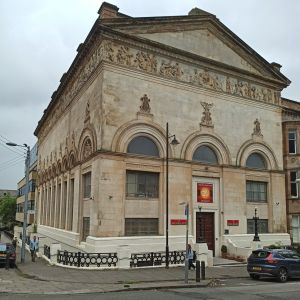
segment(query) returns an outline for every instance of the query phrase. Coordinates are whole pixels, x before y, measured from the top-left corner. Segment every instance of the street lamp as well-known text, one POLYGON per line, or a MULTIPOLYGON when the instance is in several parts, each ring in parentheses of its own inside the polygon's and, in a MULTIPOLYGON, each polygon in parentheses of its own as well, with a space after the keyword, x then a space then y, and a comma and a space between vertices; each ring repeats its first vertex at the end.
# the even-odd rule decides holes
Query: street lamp
POLYGON ((23 229, 22 238, 21 257, 21 263, 25 263, 25 249, 26 237, 27 217, 28 202, 29 184, 29 177, 30 157, 30 148, 27 144, 19 145, 15 143, 9 142, 5 144, 9 146, 14 146, 23 147, 27 149, 26 155, 25 166, 25 181, 26 179, 25 188, 26 186, 25 191, 24 212, 23 229))
POLYGON ((168 238, 169 230, 169 209, 168 205, 169 189, 168 180, 169 174, 169 144, 175 146, 179 144, 178 140, 177 140, 175 135, 169 135, 168 121, 166 124, 166 250, 165 248, 166 255, 165 260, 166 258, 166 266, 164 267, 168 268, 169 266, 169 242, 168 238), (172 138, 173 138, 171 142, 168 141, 172 138))
POLYGON ((259 217, 257 215, 257 207, 255 207, 255 214, 253 218, 254 222, 254 229, 255 233, 254 236, 253 241, 260 241, 260 239, 258 235, 258 224, 257 224, 259 217))

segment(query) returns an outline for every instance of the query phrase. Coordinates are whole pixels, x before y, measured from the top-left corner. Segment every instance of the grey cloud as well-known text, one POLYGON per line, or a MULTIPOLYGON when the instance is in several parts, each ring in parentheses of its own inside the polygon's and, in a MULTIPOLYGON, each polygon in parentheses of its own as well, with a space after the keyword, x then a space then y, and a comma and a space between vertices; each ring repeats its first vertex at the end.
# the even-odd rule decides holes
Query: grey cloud
MULTIPOLYGON (((100 0, 25 0, 0 0, 0 34, 1 38, 0 59, 0 133, 15 142, 32 144, 36 143, 33 132, 51 98, 52 93, 57 89, 62 74, 66 72, 75 56, 77 47, 85 38, 97 17, 97 11, 101 4, 100 0)), ((177 0, 154 0, 150 1, 132 0, 107 0, 119 7, 121 12, 134 16, 185 15, 196 6, 216 15, 222 22, 268 61, 275 61, 283 65, 282 71, 292 82, 291 86, 284 91, 283 95, 294 100, 300 99, 300 61, 298 57, 300 46, 300 36, 297 31, 300 24, 300 1, 266 0, 191 0, 187 1, 177 0)), ((0 173, 0 188, 15 188, 17 182, 23 174, 22 163, 17 172, 15 168, 0 173)), ((4 161, 9 159, 10 153, 0 147, 0 164, 4 161)))

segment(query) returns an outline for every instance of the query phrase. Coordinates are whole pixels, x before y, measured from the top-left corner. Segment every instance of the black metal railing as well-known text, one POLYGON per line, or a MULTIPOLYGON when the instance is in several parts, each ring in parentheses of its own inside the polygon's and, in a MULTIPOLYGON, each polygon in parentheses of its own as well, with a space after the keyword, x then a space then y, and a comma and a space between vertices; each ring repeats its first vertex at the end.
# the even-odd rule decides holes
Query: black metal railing
POLYGON ((114 266, 115 268, 118 261, 117 253, 88 253, 76 252, 62 251, 58 250, 57 257, 57 262, 66 265, 80 267, 84 267, 95 266, 99 267, 103 266, 110 267, 114 266))
MULTIPOLYGON (((131 267, 137 267, 152 266, 156 266, 165 264, 166 260, 165 252, 150 252, 148 253, 139 253, 131 254, 130 268, 131 267)), ((169 254, 169 264, 183 264, 185 261, 185 251, 170 251, 169 254)))
POLYGON ((44 254, 49 260, 50 258, 50 246, 46 245, 44 245, 44 254))

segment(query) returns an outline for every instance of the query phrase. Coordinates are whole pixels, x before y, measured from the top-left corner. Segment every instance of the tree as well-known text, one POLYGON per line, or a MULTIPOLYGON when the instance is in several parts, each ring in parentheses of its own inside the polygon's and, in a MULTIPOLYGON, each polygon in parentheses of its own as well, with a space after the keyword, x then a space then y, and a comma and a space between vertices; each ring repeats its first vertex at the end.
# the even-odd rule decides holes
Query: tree
POLYGON ((12 229, 16 221, 15 222, 16 210, 16 197, 13 197, 8 194, 1 197, 0 198, 0 220, 2 227, 7 227, 10 229, 12 229))

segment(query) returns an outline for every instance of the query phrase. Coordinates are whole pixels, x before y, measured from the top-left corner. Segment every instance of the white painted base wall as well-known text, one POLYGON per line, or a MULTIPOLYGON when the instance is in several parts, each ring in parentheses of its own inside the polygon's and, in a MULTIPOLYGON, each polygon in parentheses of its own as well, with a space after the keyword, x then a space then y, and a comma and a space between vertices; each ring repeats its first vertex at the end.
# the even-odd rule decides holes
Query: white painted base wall
POLYGON ((251 235, 246 234, 242 235, 224 235, 223 237, 224 243, 227 247, 227 254, 232 257, 239 257, 245 260, 247 259, 253 250, 258 249, 272 245, 276 244, 277 245, 284 245, 286 246, 291 245, 290 235, 286 233, 278 234, 259 234, 260 240, 259 242, 253 242, 253 234, 251 235))

